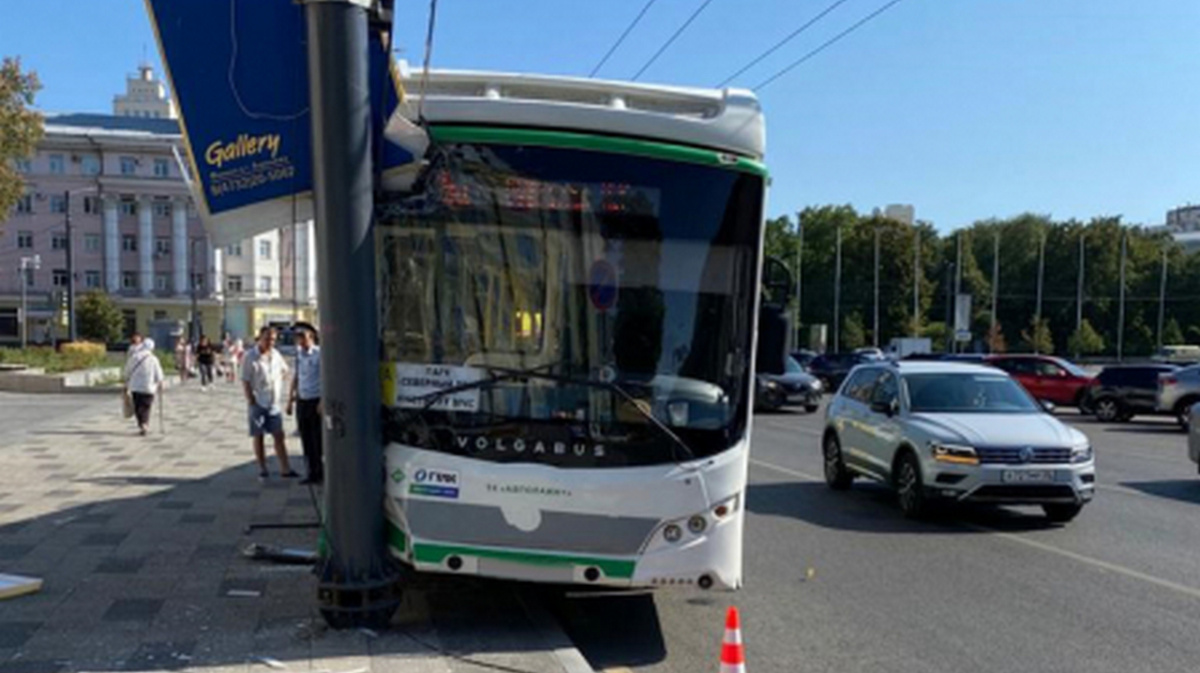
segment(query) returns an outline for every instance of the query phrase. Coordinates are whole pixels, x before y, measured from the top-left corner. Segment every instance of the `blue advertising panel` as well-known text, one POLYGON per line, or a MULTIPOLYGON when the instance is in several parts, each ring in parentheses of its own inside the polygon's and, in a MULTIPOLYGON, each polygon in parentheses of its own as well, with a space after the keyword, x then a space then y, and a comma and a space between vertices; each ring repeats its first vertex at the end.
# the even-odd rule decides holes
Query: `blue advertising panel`
MULTIPOLYGON (((146 0, 172 91, 180 113, 184 136, 205 215, 220 219, 241 209, 283 199, 294 206, 293 198, 310 192, 312 185, 311 140, 304 6, 292 0, 146 0)), ((370 45, 371 92, 377 143, 383 143, 379 155, 384 170, 412 162, 414 157, 400 147, 382 141, 382 127, 401 100, 391 61, 379 34, 372 34, 370 45)), ((248 212, 271 215, 261 207, 248 212)))

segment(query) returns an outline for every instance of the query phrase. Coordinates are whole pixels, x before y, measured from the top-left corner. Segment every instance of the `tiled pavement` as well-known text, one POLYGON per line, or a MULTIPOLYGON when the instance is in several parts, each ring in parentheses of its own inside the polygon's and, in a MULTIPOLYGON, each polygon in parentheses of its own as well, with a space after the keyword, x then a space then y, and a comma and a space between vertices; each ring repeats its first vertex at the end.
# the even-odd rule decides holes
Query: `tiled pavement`
MULTIPOLYGON (((305 567, 268 565, 243 558, 239 550, 251 541, 312 548, 316 531, 305 529, 243 532, 248 523, 313 521, 316 517, 309 490, 289 479, 258 483, 244 426, 244 409, 239 392, 229 385, 204 393, 192 386, 167 391, 162 433, 156 408, 151 436, 136 437, 131 422, 120 418, 118 397, 85 413, 64 414, 63 420, 11 417, 0 400, 0 425, 7 429, 0 453, 0 572, 38 576, 46 582, 39 594, 0 601, 0 673, 72 671, 343 671, 527 671, 534 673, 563 671, 563 660, 552 653, 554 632, 532 626, 517 588, 509 584, 422 579, 409 589, 390 629, 378 632, 327 630, 315 610, 315 579, 305 567)), ((298 437, 288 436, 291 454, 299 454, 298 437)))

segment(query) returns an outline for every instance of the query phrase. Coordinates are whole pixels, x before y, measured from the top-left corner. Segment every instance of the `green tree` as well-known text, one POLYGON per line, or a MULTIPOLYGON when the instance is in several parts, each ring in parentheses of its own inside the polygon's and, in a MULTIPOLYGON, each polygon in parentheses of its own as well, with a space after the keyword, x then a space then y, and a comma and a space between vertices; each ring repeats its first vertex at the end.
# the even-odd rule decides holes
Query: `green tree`
POLYGON ((1103 337, 1094 329, 1089 321, 1084 319, 1076 331, 1068 338, 1068 350, 1077 356, 1081 354, 1088 355, 1099 353, 1105 349, 1105 343, 1103 337))
POLYGON ((844 318, 840 335, 840 339, 842 343, 842 350, 849 351, 866 346, 867 342, 866 333, 861 316, 856 312, 850 314, 844 318))
POLYGON ((1048 321, 1044 318, 1039 319, 1035 317, 1030 320, 1030 328, 1021 332, 1024 347, 1031 352, 1046 354, 1054 354, 1054 342, 1048 321))
POLYGON ((1162 340, 1164 345, 1177 345, 1185 343, 1184 334, 1176 318, 1172 318, 1165 323, 1162 340))
POLYGON ((78 332, 82 338, 110 344, 120 340, 122 336, 123 318, 121 311, 107 294, 97 291, 92 291, 81 297, 76 308, 76 318, 79 322, 78 332))
POLYGON ((14 161, 32 156, 43 132, 43 119, 40 113, 29 109, 40 86, 36 73, 22 73, 19 58, 5 57, 0 64, 0 221, 4 218, 22 195, 24 188, 24 177, 14 168, 14 161))

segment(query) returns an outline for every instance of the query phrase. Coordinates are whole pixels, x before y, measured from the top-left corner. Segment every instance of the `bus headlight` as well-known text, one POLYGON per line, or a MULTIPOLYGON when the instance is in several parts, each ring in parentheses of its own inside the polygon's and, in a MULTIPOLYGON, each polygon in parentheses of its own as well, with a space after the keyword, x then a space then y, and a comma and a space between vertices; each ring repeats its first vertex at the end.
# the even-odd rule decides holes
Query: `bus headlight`
POLYGON ((698 535, 704 532, 707 527, 707 521, 703 515, 694 515, 688 519, 688 528, 691 533, 698 535))
POLYGON ((682 530, 677 524, 669 524, 663 528, 663 536, 666 541, 672 543, 678 542, 682 537, 682 530))
POLYGON ((930 446, 933 457, 936 461, 955 464, 974 465, 979 465, 979 459, 973 447, 964 445, 936 442, 931 442, 930 446))

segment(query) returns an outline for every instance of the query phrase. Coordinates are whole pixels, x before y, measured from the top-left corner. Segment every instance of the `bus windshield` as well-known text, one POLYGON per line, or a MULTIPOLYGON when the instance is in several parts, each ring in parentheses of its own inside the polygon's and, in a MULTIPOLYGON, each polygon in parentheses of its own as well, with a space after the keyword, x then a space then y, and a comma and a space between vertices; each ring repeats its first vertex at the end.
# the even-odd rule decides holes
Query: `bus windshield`
POLYGON ((385 199, 378 208, 383 355, 393 379, 388 382, 395 423, 388 425, 392 441, 491 460, 589 467, 649 464, 679 460, 678 450, 660 431, 665 427, 688 445, 688 456, 708 456, 731 446, 745 432, 763 187, 762 177, 722 167, 589 150, 500 144, 452 144, 438 148, 416 196, 385 199), (512 377, 513 370, 536 372, 541 376, 512 377))

